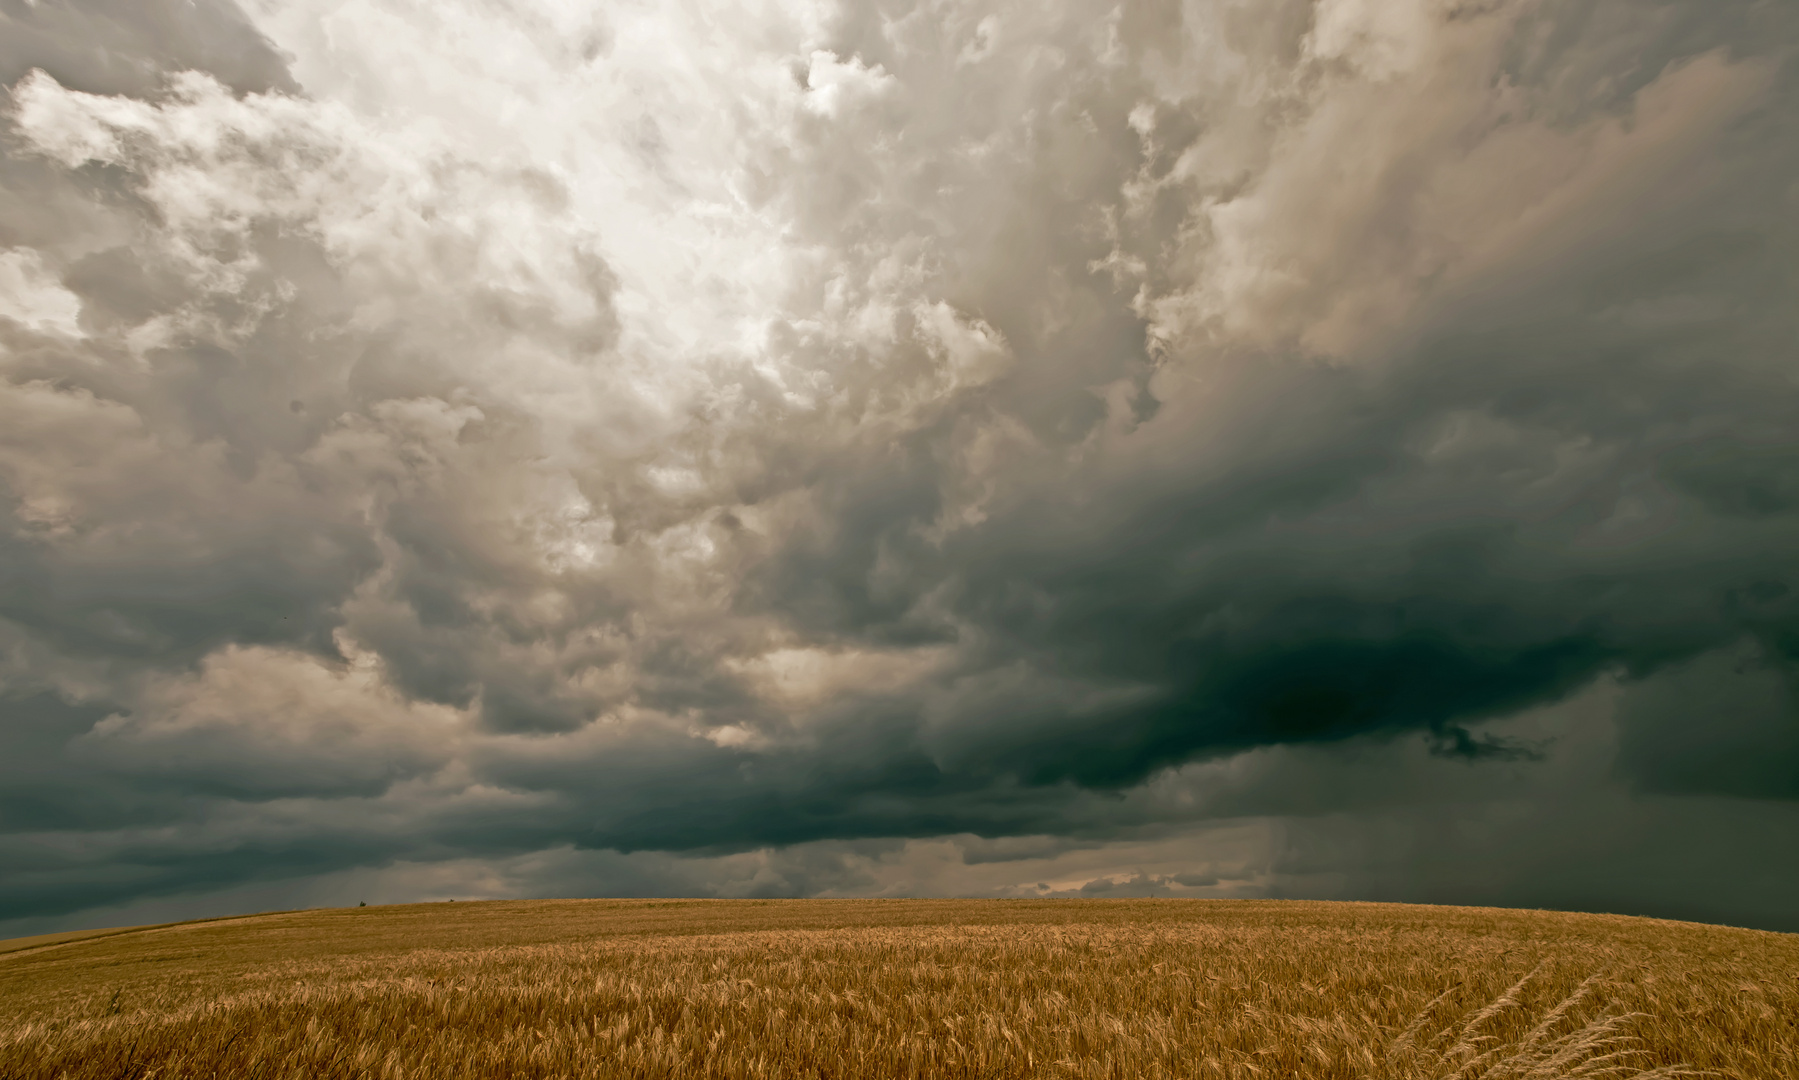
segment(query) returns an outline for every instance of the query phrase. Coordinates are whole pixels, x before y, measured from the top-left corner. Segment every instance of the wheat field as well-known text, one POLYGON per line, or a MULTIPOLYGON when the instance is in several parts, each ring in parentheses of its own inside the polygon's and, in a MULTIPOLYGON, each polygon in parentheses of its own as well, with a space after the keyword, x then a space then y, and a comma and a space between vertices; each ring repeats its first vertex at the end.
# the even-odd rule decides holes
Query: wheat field
POLYGON ((292 912, 115 933, 0 942, 0 1078, 74 1078, 957 1077, 1460 1080, 1665 1077, 1799 1078, 1799 936, 1613 916, 1355 903, 1154 900, 876 901, 552 901, 455 903, 292 912))

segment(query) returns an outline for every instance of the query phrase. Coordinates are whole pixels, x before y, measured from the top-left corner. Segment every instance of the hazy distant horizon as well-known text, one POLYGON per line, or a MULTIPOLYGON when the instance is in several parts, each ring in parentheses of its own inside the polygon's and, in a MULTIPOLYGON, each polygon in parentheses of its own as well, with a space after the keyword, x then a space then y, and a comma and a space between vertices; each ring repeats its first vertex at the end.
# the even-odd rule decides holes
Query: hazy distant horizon
POLYGON ((1614 912, 1799 932, 1799 194, 1799 8, 1751 0, 1052 0, 795 0, 703 5, 547 0, 0 0, 0 937, 287 908, 535 896, 1156 896, 1354 899, 1614 912))

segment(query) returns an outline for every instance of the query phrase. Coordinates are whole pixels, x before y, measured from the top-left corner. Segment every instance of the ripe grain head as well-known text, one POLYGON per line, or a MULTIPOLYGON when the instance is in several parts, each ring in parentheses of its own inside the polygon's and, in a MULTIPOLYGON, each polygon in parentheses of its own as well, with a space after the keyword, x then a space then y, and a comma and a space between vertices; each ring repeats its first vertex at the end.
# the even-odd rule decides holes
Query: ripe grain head
POLYGON ((94 1078, 153 1068, 162 1080, 213 1075, 439 1077, 1280 1077, 1505 1080, 1693 1068, 1748 1080, 1799 1076, 1799 937, 1606 916, 1358 904, 1154 901, 547 901, 314 911, 105 937, 0 957, 0 1076, 94 1078))

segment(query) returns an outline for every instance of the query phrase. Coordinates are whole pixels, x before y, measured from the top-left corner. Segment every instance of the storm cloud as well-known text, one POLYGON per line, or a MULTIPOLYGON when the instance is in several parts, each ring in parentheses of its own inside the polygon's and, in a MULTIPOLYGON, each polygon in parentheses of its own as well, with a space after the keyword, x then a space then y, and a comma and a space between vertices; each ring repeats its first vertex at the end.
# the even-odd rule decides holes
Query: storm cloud
POLYGON ((0 930, 301 904, 469 895, 1307 895, 1599 908, 1798 929, 1799 764, 1799 11, 1749 0, 826 2, 715 6, 306 0, 166 4, 0 0, 0 930))

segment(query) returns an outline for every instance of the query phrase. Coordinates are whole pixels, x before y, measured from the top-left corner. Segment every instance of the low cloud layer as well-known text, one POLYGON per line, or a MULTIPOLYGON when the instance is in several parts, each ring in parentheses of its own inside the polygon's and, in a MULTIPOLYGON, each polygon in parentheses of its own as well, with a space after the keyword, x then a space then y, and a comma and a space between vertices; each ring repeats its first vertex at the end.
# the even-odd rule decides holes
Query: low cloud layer
POLYGON ((1777 5, 1606 0, 768 4, 713 14, 658 5, 290 0, 173 4, 0 0, 0 903, 0 930, 252 908, 452 895, 1307 895, 1602 908, 1799 929, 1785 847, 1799 831, 1799 268, 1798 17, 1777 5))

